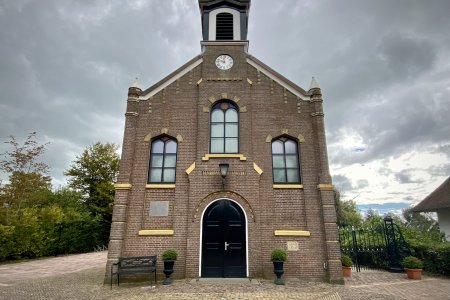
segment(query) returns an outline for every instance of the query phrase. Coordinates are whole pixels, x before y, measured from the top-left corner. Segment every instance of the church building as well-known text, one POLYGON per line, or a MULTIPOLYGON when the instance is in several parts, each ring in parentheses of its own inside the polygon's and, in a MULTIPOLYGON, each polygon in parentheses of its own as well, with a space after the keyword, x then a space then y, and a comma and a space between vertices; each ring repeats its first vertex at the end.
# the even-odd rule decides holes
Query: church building
POLYGON ((288 258, 285 264, 285 277, 334 282, 342 282, 342 276, 333 188, 328 164, 321 90, 313 77, 309 90, 304 90, 247 52, 250 43, 247 39, 250 0, 199 0, 203 38, 200 54, 163 79, 148 88, 140 88, 136 83, 129 88, 128 93, 122 155, 116 189, 106 271, 108 279, 111 264, 121 257, 158 255, 158 275, 162 275, 162 253, 167 249, 175 249, 178 253, 173 278, 228 277, 273 278, 273 266, 269 256, 274 248, 287 250, 288 258))

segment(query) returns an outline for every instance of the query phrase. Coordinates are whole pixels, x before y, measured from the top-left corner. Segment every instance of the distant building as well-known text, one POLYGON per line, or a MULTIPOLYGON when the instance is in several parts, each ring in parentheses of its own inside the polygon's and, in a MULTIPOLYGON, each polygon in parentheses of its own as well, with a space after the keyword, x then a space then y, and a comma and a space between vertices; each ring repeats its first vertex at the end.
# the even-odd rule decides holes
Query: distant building
MULTIPOLYGON (((342 282, 340 255, 333 188, 328 163, 321 90, 314 78, 307 92, 248 53, 247 27, 251 0, 199 0, 203 37, 200 54, 154 85, 145 89, 139 88, 137 82, 129 88, 121 164, 116 188, 106 276, 109 276, 109 266, 119 258, 157 254, 159 260, 164 249, 175 248, 179 254, 174 273, 174 277, 273 277, 273 266, 270 260, 270 252, 275 248, 282 248, 288 251, 288 261, 285 265, 286 275, 307 280, 327 280, 333 282, 342 282), (222 177, 218 166, 228 167, 228 172, 222 177)), ((290 47, 286 44, 272 47, 290 47)), ((296 64, 294 60, 285 64, 296 64)))
POLYGON ((450 241, 450 176, 436 189, 429 195, 415 206, 412 210, 414 212, 436 212, 438 217, 438 221, 440 230, 445 233, 447 241, 450 241))

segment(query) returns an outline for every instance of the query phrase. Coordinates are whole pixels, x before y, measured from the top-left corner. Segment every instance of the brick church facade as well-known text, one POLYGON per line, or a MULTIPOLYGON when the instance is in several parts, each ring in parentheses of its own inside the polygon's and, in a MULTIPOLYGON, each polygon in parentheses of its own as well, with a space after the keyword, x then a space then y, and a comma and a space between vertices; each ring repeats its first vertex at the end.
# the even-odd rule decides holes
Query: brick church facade
POLYGON ((302 89, 248 53, 247 28, 250 0, 199 0, 203 30, 202 53, 151 87, 143 90, 136 85, 129 87, 121 164, 117 181, 106 273, 108 279, 111 263, 122 257, 158 255, 158 271, 162 274, 162 251, 175 248, 179 254, 173 274, 175 278, 220 277, 273 277, 273 267, 269 256, 274 247, 285 249, 289 255, 285 265, 285 276, 303 279, 342 282, 342 276, 333 190, 328 164, 321 90, 313 78, 309 91, 302 89), (223 177, 219 166, 229 168, 223 177))

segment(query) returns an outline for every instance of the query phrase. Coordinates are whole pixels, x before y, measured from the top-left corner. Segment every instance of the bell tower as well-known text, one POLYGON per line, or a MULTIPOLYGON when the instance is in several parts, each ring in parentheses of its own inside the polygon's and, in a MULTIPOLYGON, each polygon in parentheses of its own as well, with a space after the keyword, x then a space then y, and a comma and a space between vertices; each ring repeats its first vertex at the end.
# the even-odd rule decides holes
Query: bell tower
POLYGON ((247 40, 248 20, 250 4, 251 0, 199 0, 199 5, 201 13, 202 23, 202 32, 204 41, 243 41, 247 40))

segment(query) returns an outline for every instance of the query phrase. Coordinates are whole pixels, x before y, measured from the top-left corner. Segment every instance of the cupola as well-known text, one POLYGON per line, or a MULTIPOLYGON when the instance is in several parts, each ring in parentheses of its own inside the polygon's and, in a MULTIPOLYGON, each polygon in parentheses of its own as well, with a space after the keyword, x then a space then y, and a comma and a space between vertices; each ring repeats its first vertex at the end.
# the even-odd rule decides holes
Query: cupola
POLYGON ((251 0, 198 0, 202 18, 202 25, 203 41, 240 41, 247 40, 248 22, 249 9, 251 0))

